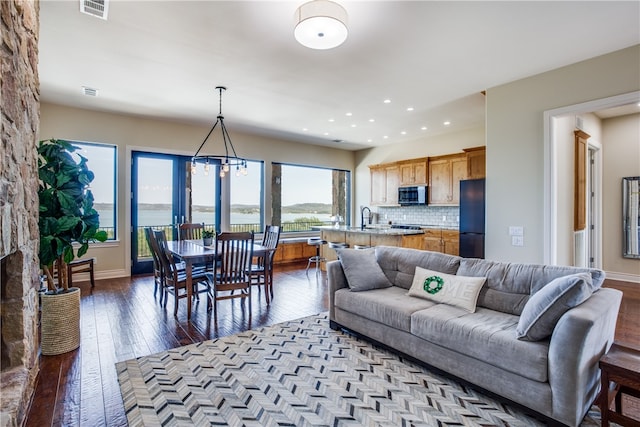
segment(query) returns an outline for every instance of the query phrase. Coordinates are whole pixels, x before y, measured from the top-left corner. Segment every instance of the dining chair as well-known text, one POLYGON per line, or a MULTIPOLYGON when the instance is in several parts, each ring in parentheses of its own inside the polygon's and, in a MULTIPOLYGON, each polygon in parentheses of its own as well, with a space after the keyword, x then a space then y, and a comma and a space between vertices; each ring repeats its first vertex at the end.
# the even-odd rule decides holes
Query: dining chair
POLYGON ((183 223, 178 225, 178 240, 195 240, 203 238, 204 223, 183 223))
POLYGON ((254 257, 257 261, 252 264, 250 272, 252 284, 260 286, 264 284, 265 290, 265 295, 266 303, 270 304, 270 297, 273 298, 273 262, 279 241, 280 231, 280 226, 267 225, 263 234, 262 246, 272 250, 268 251, 264 256, 254 257))
POLYGON ((154 284, 154 298, 157 294, 158 290, 160 290, 160 303, 162 304, 163 300, 164 290, 164 278, 162 270, 162 266, 158 254, 158 248, 154 233, 151 227, 144 227, 145 238, 149 247, 152 256, 153 262, 154 284))
POLYGON ((249 319, 251 315, 251 277, 249 273, 253 255, 254 232, 224 232, 217 235, 215 247, 216 272, 207 272, 206 275, 209 281, 209 285, 213 298, 214 319, 217 323, 217 301, 222 300, 240 298, 244 307, 244 300, 248 298, 249 319))
MULTIPOLYGON (((157 243, 158 250, 158 254, 164 277, 163 289, 164 295, 163 299, 165 307, 168 297, 169 292, 174 295, 174 316, 177 315, 179 300, 188 296, 186 287, 187 279, 187 275, 184 269, 180 267, 168 249, 166 242, 166 237, 163 231, 154 230, 153 234, 157 243)), ((211 301, 209 285, 204 268, 193 267, 191 277, 193 289, 193 296, 199 298, 199 293, 206 293, 208 298, 208 309, 211 309, 211 301)))

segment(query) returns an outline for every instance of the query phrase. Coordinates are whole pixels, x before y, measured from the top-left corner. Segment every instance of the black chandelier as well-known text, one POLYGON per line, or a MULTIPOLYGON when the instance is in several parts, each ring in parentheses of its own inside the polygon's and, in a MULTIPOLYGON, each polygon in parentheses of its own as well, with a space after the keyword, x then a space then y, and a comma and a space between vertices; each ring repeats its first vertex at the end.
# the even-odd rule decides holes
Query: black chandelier
POLYGON ((220 177, 223 178, 230 171, 233 166, 236 170, 236 175, 247 175, 247 160, 238 156, 232 143, 225 125, 222 113, 222 92, 227 88, 223 86, 219 86, 215 89, 219 91, 219 114, 215 123, 200 145, 191 161, 191 173, 196 175, 196 169, 197 163, 204 163, 204 172, 207 176, 212 163, 220 165, 220 177), (215 129, 218 124, 220 124, 225 151, 224 155, 198 155, 206 142, 215 129))

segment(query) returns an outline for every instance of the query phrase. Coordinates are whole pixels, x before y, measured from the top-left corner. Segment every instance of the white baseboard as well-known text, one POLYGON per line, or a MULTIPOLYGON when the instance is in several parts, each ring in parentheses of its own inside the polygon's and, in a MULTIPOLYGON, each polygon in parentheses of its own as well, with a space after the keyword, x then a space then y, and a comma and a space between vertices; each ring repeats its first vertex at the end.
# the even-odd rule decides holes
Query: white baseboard
POLYGON ((640 283, 640 275, 636 275, 625 273, 610 272, 606 272, 606 279, 607 279, 630 282, 635 283, 640 283))

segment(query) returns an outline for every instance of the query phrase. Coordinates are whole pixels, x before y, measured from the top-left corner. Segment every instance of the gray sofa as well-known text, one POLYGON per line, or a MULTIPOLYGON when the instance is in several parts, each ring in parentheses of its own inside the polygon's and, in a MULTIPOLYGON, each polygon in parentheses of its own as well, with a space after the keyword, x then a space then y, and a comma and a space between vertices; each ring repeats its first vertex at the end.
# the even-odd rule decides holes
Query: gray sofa
POLYGON ((612 345, 622 292, 600 287, 605 277, 601 270, 556 266, 502 263, 485 260, 461 258, 440 253, 404 248, 377 246, 372 255, 391 285, 366 290, 367 279, 360 284, 350 284, 347 277, 353 282, 370 275, 371 267, 360 270, 351 268, 346 262, 353 262, 356 250, 341 250, 338 260, 327 263, 330 298, 330 322, 333 329, 344 328, 365 336, 459 378, 524 406, 558 423, 573 426, 578 426, 593 403, 599 389, 599 375, 598 360, 612 345), (535 340, 518 339, 515 333, 528 300, 550 282, 577 273, 586 273, 591 290, 584 301, 566 311, 551 327, 551 337, 535 340), (407 294, 412 285, 416 266, 439 272, 468 277, 487 277, 478 295, 475 312, 413 296, 407 294), (363 283, 365 291, 358 289, 363 283))

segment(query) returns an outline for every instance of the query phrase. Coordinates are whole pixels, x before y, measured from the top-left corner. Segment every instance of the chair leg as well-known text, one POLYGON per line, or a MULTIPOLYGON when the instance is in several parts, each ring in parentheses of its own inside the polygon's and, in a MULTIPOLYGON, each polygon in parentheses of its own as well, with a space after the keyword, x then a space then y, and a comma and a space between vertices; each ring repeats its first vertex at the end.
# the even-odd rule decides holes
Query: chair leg
POLYGON ((174 288, 174 309, 174 316, 177 316, 178 308, 178 304, 179 300, 178 295, 178 289, 176 289, 174 288))
POLYGON ((94 264, 93 259, 91 259, 90 266, 90 276, 91 288, 93 288, 95 287, 94 270, 94 264))
POLYGON ((312 261, 312 257, 311 259, 310 257, 306 268, 305 273, 307 276, 308 278, 308 271, 310 267, 312 261))

